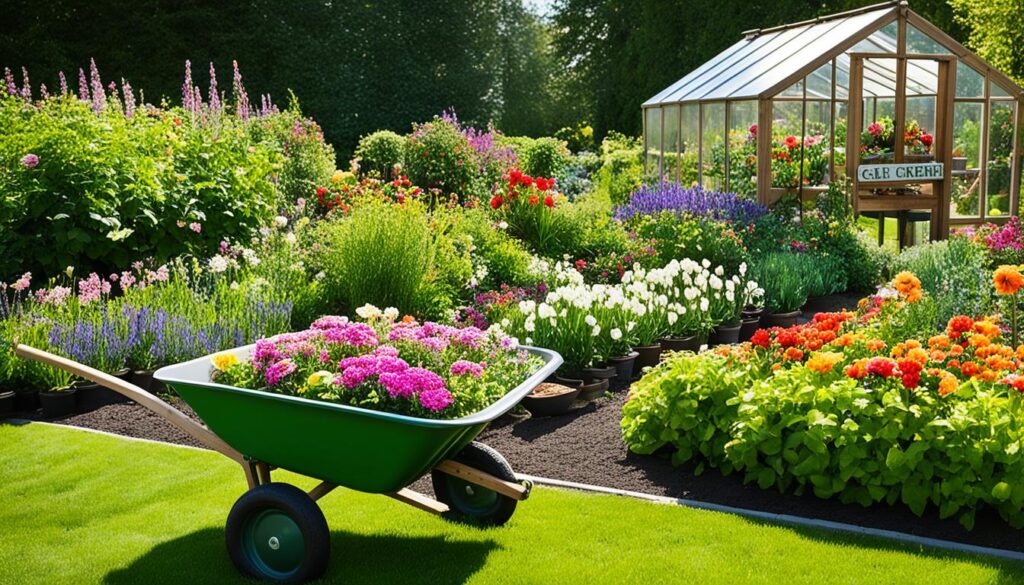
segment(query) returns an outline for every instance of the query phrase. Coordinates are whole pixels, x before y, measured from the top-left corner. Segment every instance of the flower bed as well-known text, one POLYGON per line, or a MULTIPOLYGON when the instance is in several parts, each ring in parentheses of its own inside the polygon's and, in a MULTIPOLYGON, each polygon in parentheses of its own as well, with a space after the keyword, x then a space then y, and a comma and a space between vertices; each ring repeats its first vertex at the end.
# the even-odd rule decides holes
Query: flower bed
POLYGON ((353 322, 344 317, 328 316, 317 319, 308 330, 274 336, 257 342, 248 361, 239 363, 234 353, 219 354, 213 357, 215 381, 234 386, 334 402, 372 409, 428 418, 458 418, 481 410, 496 401, 538 369, 540 360, 519 349, 515 339, 473 327, 460 328, 429 322, 420 324, 410 317, 397 320, 398 310, 391 307, 383 311, 368 305, 358 311, 368 322, 353 322))
MULTIPOLYGON (((1024 460, 1019 457, 1024 419, 1022 408, 1024 346, 1013 346, 1009 335, 998 317, 973 318, 959 315, 923 340, 906 335, 929 321, 928 301, 915 277, 905 272, 854 312, 815 315, 813 322, 786 329, 760 330, 749 344, 695 357, 673 357, 637 384, 623 414, 622 429, 629 448, 641 454, 669 448, 676 463, 696 460, 700 469, 707 463, 727 473, 742 472, 746 480, 765 488, 812 493, 862 504, 902 502, 920 516, 931 504, 943 518, 955 516, 969 528, 981 506, 994 508, 1015 527, 1024 526, 1024 460)), ((1002 294, 1015 294, 1024 282, 1017 270, 1008 267, 997 273, 996 288, 1002 294)))

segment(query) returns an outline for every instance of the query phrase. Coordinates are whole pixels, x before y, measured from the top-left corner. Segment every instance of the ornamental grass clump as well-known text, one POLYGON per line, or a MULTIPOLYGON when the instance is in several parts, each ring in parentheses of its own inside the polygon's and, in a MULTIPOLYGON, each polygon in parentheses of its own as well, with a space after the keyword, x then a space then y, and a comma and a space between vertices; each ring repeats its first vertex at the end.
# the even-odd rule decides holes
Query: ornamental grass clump
POLYGON ((279 335, 258 341, 247 358, 240 362, 234 353, 213 355, 213 380, 238 387, 327 401, 424 418, 457 418, 477 412, 494 403, 540 367, 540 359, 519 348, 516 340, 494 331, 486 331, 473 327, 460 328, 431 322, 419 323, 409 316, 399 320, 397 308, 382 310, 366 304, 356 311, 366 322, 351 321, 345 317, 327 316, 315 321, 309 330, 279 335))

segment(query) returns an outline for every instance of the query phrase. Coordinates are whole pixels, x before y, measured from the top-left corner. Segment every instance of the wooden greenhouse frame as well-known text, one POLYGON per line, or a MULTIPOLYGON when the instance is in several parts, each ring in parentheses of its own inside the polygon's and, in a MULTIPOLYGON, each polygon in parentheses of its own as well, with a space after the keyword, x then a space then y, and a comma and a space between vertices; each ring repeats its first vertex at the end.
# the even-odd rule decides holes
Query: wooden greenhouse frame
MULTIPOLYGON (((1021 183, 1021 131, 1024 89, 915 12, 903 1, 881 4, 788 25, 745 32, 743 39, 643 104, 645 173, 666 180, 740 192, 769 205, 790 194, 802 201, 816 197, 832 181, 849 176, 855 212, 880 217, 894 216, 900 221, 900 245, 909 240, 911 222, 930 221, 930 239, 943 239, 952 227, 1005 220, 1018 214, 1021 183), (861 152, 862 132, 879 120, 887 121, 892 133, 891 150, 861 152), (917 115, 928 123, 917 126, 935 141, 926 148, 898 140, 917 115), (780 131, 790 127, 789 151, 779 151, 780 131), (798 158, 789 166, 773 166, 773 160, 789 154, 798 158), (862 168, 880 161, 888 170, 862 168)), ((879 221, 880 243, 885 221, 879 221)))

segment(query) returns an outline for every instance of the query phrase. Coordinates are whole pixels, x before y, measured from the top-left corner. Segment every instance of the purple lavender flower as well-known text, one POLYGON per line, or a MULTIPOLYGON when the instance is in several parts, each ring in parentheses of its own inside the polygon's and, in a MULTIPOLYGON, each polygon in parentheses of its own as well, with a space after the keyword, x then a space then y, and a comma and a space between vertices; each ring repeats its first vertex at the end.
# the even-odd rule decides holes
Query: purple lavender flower
POLYGON ((49 98, 50 96, 46 85, 41 83, 40 88, 41 99, 45 100, 49 98))
POLYGON ((101 78, 95 63, 94 59, 90 58, 90 87, 92 95, 92 102, 94 111, 99 115, 103 110, 106 105, 106 96, 101 78))
POLYGON ((126 118, 131 119, 134 117, 136 103, 132 88, 130 84, 122 79, 124 100, 125 114, 126 118))
POLYGON ((643 215, 653 215, 665 211, 701 218, 747 223, 752 223, 769 212, 765 206, 736 194, 705 190, 701 187, 685 188, 677 183, 664 182, 656 185, 644 186, 631 195, 629 203, 614 210, 614 217, 622 222, 643 215))
POLYGON ((79 99, 86 102, 90 101, 89 86, 83 69, 79 67, 79 99))
POLYGON ((22 67, 23 79, 23 83, 21 91, 21 96, 24 100, 28 101, 32 101, 32 92, 27 69, 28 68, 22 67))
POLYGON ((39 163, 39 157, 36 155, 31 153, 26 155, 20 159, 20 164, 24 167, 29 169, 33 169, 37 167, 39 163))
POLYGON ((13 95, 18 95, 18 90, 14 79, 13 74, 9 68, 5 67, 4 71, 5 73, 5 80, 6 90, 8 94, 13 95))
POLYGON ((59 76, 61 96, 65 96, 68 95, 68 85, 67 80, 63 71, 60 71, 58 76, 59 76))
POLYGON ((182 102, 183 108, 187 111, 194 113, 194 103, 193 85, 191 73, 191 65, 189 60, 186 60, 185 65, 185 75, 182 90, 182 102))
POLYGON ((233 61, 233 81, 232 86, 236 115, 243 120, 247 120, 250 115, 250 106, 249 99, 243 84, 237 61, 233 61))

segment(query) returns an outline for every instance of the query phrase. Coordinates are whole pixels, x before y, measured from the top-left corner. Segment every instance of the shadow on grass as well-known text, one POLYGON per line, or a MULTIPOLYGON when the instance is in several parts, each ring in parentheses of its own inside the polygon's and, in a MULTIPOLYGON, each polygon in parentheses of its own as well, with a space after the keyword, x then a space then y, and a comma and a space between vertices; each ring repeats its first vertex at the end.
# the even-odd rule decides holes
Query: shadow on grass
MULTIPOLYGON (((500 546, 491 540, 469 541, 452 541, 441 536, 425 537, 409 537, 393 535, 366 535, 335 531, 332 535, 332 554, 327 573, 318 583, 405 583, 420 582, 436 584, 464 583, 469 577, 481 569, 491 551, 500 546)), ((238 573, 228 557, 222 529, 207 528, 158 545, 123 569, 114 570, 105 577, 104 583, 111 585, 166 583, 252 583, 238 573)))

